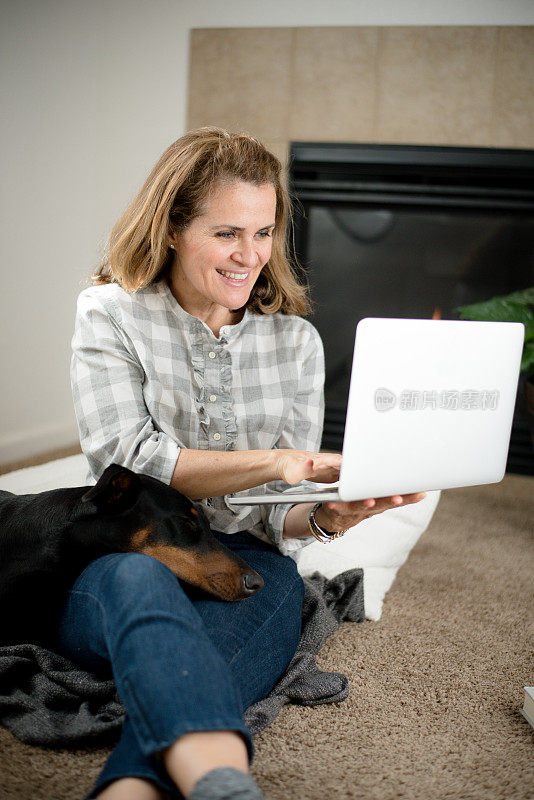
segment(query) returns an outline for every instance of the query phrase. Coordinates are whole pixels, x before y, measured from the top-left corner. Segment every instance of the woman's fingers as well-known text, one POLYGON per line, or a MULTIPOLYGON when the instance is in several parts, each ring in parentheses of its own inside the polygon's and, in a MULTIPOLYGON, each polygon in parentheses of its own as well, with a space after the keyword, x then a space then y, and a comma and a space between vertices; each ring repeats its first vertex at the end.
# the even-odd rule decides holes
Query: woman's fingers
POLYGON ((381 513, 382 511, 401 506, 418 502, 426 497, 426 492, 403 495, 397 495, 383 498, 371 499, 363 501, 367 508, 373 512, 371 513, 381 513))
POLYGON ((392 507, 421 501, 426 495, 425 491, 419 493, 415 493, 403 495, 397 495, 389 497, 375 498, 370 498, 362 501, 367 507, 373 507, 379 504, 384 504, 392 507))
POLYGON ((296 484, 306 479, 313 471, 313 458, 298 457, 296 458, 287 458, 281 477, 284 481, 290 484, 296 484))
POLYGON ((337 454, 319 454, 313 458, 313 473, 307 477, 312 480, 319 483, 332 483, 339 480, 339 474, 341 466, 341 455, 337 454))
POLYGON ((406 495, 398 495, 380 498, 368 498, 362 501, 342 502, 328 502, 323 504, 325 514, 330 520, 332 524, 332 529, 339 529, 351 527, 370 517, 390 509, 417 502, 423 499, 427 495, 423 492, 406 495))
POLYGON ((333 453, 317 453, 302 451, 280 450, 278 454, 279 477, 290 484, 294 484, 306 479, 321 483, 332 483, 339 479, 339 472, 341 464, 341 455, 333 453))
MULTIPOLYGON (((280 450, 278 455, 279 463, 279 477, 286 482, 293 485, 307 479, 319 483, 335 483, 339 478, 342 456, 337 453, 315 453, 306 451, 286 450, 280 450)), ((346 515, 352 519, 358 516, 360 520, 389 509, 417 502, 423 499, 427 495, 423 492, 379 498, 368 498, 364 500, 347 503, 326 504, 330 509, 331 513, 339 517, 346 515)))

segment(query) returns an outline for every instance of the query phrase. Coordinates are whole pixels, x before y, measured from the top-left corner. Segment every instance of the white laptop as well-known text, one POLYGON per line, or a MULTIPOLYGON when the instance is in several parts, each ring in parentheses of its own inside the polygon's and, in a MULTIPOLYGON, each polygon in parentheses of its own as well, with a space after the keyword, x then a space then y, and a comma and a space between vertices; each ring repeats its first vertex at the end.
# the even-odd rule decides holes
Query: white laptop
POLYGON ((332 501, 348 501, 499 482, 504 477, 516 396, 525 328, 521 323, 375 318, 365 318, 357 324, 339 484, 310 491, 309 481, 305 489, 291 486, 282 493, 270 490, 268 486, 225 497, 229 505, 240 505, 332 501))

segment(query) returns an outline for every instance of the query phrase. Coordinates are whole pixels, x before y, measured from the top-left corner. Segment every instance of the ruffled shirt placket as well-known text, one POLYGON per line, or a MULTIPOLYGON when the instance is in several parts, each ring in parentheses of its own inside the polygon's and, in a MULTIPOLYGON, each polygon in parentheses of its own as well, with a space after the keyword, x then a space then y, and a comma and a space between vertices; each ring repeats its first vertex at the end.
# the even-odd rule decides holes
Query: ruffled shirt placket
POLYGON ((237 439, 237 423, 232 404, 232 356, 227 342, 231 334, 226 326, 221 329, 221 334, 218 340, 213 334, 200 320, 196 325, 191 341, 192 350, 191 354, 196 395, 194 399, 198 417, 198 449, 211 450, 235 450, 237 439))

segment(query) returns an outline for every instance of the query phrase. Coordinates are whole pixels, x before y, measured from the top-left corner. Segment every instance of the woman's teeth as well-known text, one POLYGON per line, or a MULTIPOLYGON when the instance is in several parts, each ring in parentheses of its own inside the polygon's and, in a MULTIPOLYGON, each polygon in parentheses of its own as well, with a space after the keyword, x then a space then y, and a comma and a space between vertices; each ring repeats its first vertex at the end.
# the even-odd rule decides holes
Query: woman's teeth
POLYGON ((248 277, 248 273, 236 273, 219 270, 216 270, 223 276, 233 280, 244 281, 248 277))

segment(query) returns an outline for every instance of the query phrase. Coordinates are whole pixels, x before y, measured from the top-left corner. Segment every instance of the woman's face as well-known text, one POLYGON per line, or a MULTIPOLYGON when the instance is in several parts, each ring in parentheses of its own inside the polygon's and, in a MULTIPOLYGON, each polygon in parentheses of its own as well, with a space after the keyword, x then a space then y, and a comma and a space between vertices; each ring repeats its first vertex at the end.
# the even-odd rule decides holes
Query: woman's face
POLYGON ((185 310, 207 322, 216 321, 222 324, 233 321, 230 311, 244 306, 261 271, 271 256, 272 236, 275 222, 276 198, 274 186, 268 183, 258 186, 244 182, 220 183, 207 198, 202 214, 194 219, 184 231, 170 238, 177 252, 171 274, 171 286, 174 294, 185 310))

